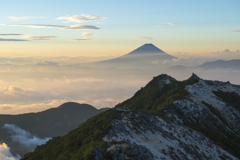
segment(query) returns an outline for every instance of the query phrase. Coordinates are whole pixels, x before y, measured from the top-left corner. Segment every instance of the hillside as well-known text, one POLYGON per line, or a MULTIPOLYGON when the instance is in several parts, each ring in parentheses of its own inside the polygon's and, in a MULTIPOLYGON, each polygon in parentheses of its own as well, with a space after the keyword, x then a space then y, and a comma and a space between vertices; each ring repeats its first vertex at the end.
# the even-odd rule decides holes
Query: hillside
POLYGON ((45 144, 38 147, 32 152, 25 155, 21 160, 39 159, 46 160, 85 159, 122 159, 201 159, 240 159, 240 111, 240 89, 238 85, 233 85, 228 82, 213 81, 200 79, 197 75, 193 74, 190 78, 184 81, 179 81, 165 74, 161 75, 153 78, 146 86, 142 88, 131 98, 119 104, 113 109, 109 110, 89 119, 78 127, 64 136, 54 138, 45 144))
POLYGON ((17 153, 21 155, 25 154, 27 151, 22 151, 20 146, 12 141, 9 137, 9 132, 3 128, 4 124, 14 124, 19 127, 41 138, 50 137, 62 136, 66 134, 71 130, 79 126, 83 122, 87 120, 87 119, 100 113, 108 109, 102 109, 98 110, 92 106, 87 104, 80 104, 72 102, 67 102, 56 108, 52 108, 41 112, 35 113, 30 113, 15 115, 0 115, 0 141, 7 143, 10 147, 13 153, 17 153))

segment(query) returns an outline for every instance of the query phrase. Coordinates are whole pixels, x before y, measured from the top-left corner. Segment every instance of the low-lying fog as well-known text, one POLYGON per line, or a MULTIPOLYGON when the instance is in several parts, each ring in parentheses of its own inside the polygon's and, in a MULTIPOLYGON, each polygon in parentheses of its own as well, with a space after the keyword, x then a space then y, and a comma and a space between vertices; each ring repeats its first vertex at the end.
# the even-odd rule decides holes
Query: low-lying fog
POLYGON ((0 60, 0 114, 16 114, 41 111, 52 107, 56 107, 65 102, 69 101, 73 101, 81 103, 87 103, 92 105, 97 108, 108 107, 113 107, 117 104, 131 97, 138 90, 145 85, 155 76, 165 73, 173 77, 178 80, 183 80, 189 78, 193 72, 201 78, 205 79, 225 81, 229 81, 234 84, 240 84, 240 70, 220 69, 214 69, 206 70, 195 67, 202 64, 205 62, 214 59, 192 58, 179 58, 172 61, 163 61, 165 62, 154 61, 149 65, 128 66, 120 67, 113 64, 110 66, 100 66, 93 64, 95 63, 89 64, 83 62, 95 61, 112 58, 113 57, 102 57, 98 58, 88 57, 76 57, 72 58, 68 57, 26 57, 14 58, 2 57, 0 60))

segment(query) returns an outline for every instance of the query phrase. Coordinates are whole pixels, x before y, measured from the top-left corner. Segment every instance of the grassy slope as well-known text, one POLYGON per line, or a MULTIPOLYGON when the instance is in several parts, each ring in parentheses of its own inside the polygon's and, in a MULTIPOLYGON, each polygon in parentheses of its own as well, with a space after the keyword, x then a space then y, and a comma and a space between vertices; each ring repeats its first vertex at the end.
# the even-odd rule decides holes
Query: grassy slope
POLYGON ((186 86, 189 85, 199 82, 198 81, 192 77, 187 80, 183 81, 173 81, 169 84, 159 84, 159 83, 158 79, 162 76, 161 75, 157 77, 156 77, 151 81, 143 88, 137 92, 136 93, 133 97, 115 106, 123 108, 126 107, 133 110, 138 110, 143 111, 147 113, 158 115, 160 115, 164 112, 161 112, 166 109, 172 105, 174 101, 184 98, 188 93, 185 89, 186 86))
POLYGON ((106 143, 102 139, 109 131, 112 127, 111 122, 114 119, 119 119, 120 111, 111 109, 95 116, 89 119, 83 123, 77 128, 71 131, 67 135, 60 137, 55 137, 49 141, 45 144, 37 147, 34 151, 29 153, 24 156, 21 160, 70 160, 68 159, 74 160, 78 160, 85 157, 85 159, 95 146, 106 149, 106 143))

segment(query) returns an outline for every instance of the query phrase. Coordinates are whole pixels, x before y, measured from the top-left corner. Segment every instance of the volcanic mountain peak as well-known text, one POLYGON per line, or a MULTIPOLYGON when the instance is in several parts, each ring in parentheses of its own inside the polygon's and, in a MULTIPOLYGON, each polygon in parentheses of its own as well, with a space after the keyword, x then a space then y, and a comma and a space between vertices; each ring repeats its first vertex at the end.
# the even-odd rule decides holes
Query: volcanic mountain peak
POLYGON ((145 44, 136 49, 128 54, 127 55, 143 54, 156 53, 166 53, 154 45, 150 43, 148 44, 149 43, 145 44))

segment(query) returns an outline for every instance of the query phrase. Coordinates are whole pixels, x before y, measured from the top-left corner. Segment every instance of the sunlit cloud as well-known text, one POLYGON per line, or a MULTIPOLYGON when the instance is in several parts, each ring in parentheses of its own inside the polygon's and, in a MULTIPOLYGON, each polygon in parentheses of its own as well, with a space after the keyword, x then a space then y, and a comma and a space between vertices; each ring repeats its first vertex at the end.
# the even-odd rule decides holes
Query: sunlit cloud
POLYGON ((14 156, 13 155, 10 151, 10 147, 8 147, 6 143, 0 143, 0 159, 3 160, 18 160, 22 157, 18 156, 20 155, 14 156))
POLYGON ((93 15, 87 15, 84 14, 80 15, 72 15, 61 17, 55 19, 59 20, 63 19, 68 21, 64 22, 66 23, 72 22, 81 23, 94 20, 102 20, 108 18, 106 17, 99 16, 93 15))
POLYGON ((183 24, 171 23, 167 23, 165 24, 172 25, 181 25, 183 24))
POLYGON ((93 33, 85 32, 83 32, 82 36, 93 36, 93 33))
POLYGON ((17 21, 21 20, 30 19, 43 18, 47 18, 45 17, 39 17, 25 16, 9 16, 11 17, 7 17, 12 21, 17 21))
POLYGON ((97 27, 98 26, 90 25, 75 25, 69 26, 53 25, 48 25, 32 24, 3 24, 1 25, 12 26, 19 26, 33 28, 54 28, 68 30, 92 30, 101 29, 97 27))
POLYGON ((23 38, 27 38, 25 39, 1 39, 0 37, 0 41, 23 41, 38 40, 52 40, 58 38, 57 36, 36 36, 25 34, 0 34, 0 36, 22 36, 23 38))
POLYGON ((154 39, 151 37, 136 37, 136 39, 146 40, 149 39, 154 39))

